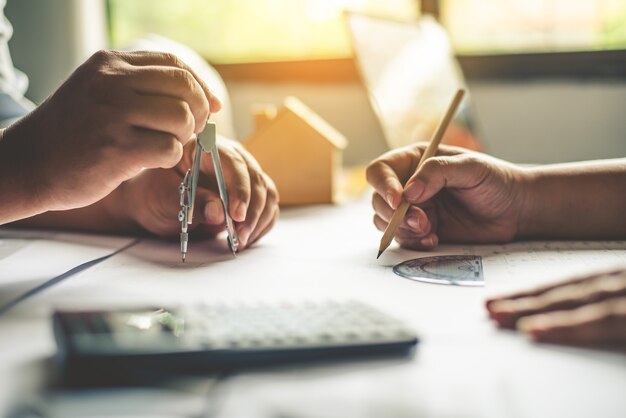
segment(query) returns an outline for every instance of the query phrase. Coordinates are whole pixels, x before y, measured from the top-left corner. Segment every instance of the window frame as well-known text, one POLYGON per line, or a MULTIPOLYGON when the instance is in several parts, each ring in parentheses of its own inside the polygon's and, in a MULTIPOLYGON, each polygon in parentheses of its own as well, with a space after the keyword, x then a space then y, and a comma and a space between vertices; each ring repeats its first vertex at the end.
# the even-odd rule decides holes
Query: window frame
POLYGON ((459 55, 457 58, 466 78, 486 80, 495 79, 626 79, 626 49, 615 50, 560 52, 530 53, 482 55, 459 55))
MULTIPOLYGON (((467 80, 513 80, 536 79, 575 79, 620 80, 626 79, 626 49, 621 50, 564 52, 506 54, 482 55, 456 55, 456 57, 467 80)), ((338 58, 334 59, 268 62, 257 62, 230 64, 213 64, 217 70, 226 81, 254 81, 270 83, 291 82, 330 83, 355 82, 359 80, 359 72, 353 58, 338 58)))

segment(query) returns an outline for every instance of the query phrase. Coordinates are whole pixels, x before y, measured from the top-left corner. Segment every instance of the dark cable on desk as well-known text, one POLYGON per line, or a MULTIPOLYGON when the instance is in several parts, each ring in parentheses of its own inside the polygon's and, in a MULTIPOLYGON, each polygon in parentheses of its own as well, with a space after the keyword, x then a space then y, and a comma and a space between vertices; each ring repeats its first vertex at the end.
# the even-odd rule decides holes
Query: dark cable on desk
POLYGON ((21 302, 62 281, 107 259, 126 250, 140 242, 140 239, 136 239, 125 246, 111 253, 93 260, 83 263, 45 282, 44 283, 29 290, 19 296, 0 306, 0 316, 21 302))

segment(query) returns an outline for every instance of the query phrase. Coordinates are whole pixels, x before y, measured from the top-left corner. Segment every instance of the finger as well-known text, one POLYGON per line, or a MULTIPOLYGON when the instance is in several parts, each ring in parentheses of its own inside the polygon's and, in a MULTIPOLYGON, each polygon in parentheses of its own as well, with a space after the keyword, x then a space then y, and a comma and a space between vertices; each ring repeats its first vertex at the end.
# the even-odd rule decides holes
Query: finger
MULTIPOLYGON (((437 246, 439 241, 437 235, 431 232, 424 236, 418 236, 412 231, 401 225, 397 230, 394 239, 403 247, 418 250, 429 250, 437 246)), ((379 231, 384 231, 389 223, 377 215, 374 215, 373 221, 376 227, 379 231)))
MULTIPOLYGON (((416 234, 414 230, 410 229, 407 225, 403 223, 397 228, 394 238, 399 238, 405 241, 411 240, 417 242, 418 242, 427 235, 420 235, 416 234)), ((375 214, 373 219, 374 223, 378 230, 385 231, 388 225, 388 221, 384 219, 379 215, 375 214)))
POLYGON ((408 210, 403 223, 407 230, 409 230, 413 235, 413 236, 422 238, 427 235, 431 232, 431 224, 428 219, 428 217, 424 211, 424 210, 416 206, 409 206, 408 210))
POLYGON ((372 206, 376 214, 380 217, 386 222, 389 222, 395 210, 391 208, 388 203, 381 195, 377 193, 372 193, 372 206))
POLYGON ((225 230, 225 224, 220 225, 196 224, 194 228, 190 230, 189 234, 191 239, 206 239, 208 238, 212 239, 225 230))
MULTIPOLYGON (((229 206, 230 216, 237 222, 243 222, 246 220, 252 192, 251 186, 252 182, 248 168, 248 164, 242 155, 233 147, 220 147, 219 150, 221 163, 223 167, 224 177, 229 197, 229 206)), ((206 172, 212 172, 213 168, 210 161, 204 161, 206 172)))
POLYGON ((182 100, 163 96, 141 96, 137 95, 127 101, 126 119, 131 125, 156 131, 159 131, 171 134, 177 137, 182 144, 186 144, 193 135, 195 126, 195 120, 188 103, 182 100))
POLYGON ((388 222, 384 220, 379 216, 376 213, 373 218, 373 220, 374 224, 379 231, 385 231, 386 228, 388 224, 388 222))
MULTIPOLYGON (((438 237, 440 235, 438 229, 439 220, 438 211, 436 207, 432 201, 426 201, 419 206, 424 212, 426 216, 426 221, 429 226, 424 229, 430 229, 430 231, 438 237)), ((438 238, 433 242, 433 246, 438 245, 439 240, 438 238)))
POLYGON ((409 202, 413 204, 419 204, 431 198, 444 188, 467 189, 477 186, 485 179, 489 172, 485 163, 476 158, 471 154, 459 154, 461 155, 431 157, 425 162, 409 180, 406 185, 404 193, 404 198, 409 202))
MULTIPOLYGON (((233 146, 228 145, 218 147, 218 150, 224 178, 228 192, 228 201, 230 216, 236 222, 245 222, 251 197, 251 186, 252 182, 248 168, 248 165, 242 154, 233 146)), ((210 176, 215 176, 212 158, 202 158, 200 161, 200 168, 202 172, 210 176)), ((190 153, 188 156, 190 163, 193 157, 190 153)))
POLYGON ((513 327, 521 317, 552 311, 571 309, 618 296, 626 296, 626 282, 619 277, 609 276, 595 280, 582 283, 570 284, 555 288, 539 295, 509 300, 502 300, 491 304, 491 315, 502 327, 513 327))
POLYGON ((184 69, 173 67, 167 67, 148 66, 144 67, 132 67, 127 76, 129 86, 138 94, 152 97, 155 96, 165 96, 185 101, 188 105, 194 117, 194 132, 198 133, 203 130, 209 117, 210 107, 208 100, 198 82, 191 73, 184 69))
POLYGON ((438 245, 438 239, 437 235, 433 233, 429 233, 428 235, 421 237, 409 236, 397 235, 396 240, 402 247, 412 249, 412 250, 427 251, 431 250, 438 245))
POLYGON ((257 225, 266 205, 267 195, 267 186, 263 177, 263 176, 255 172, 250 172, 251 185, 250 196, 250 201, 247 212, 245 217, 245 221, 240 223, 236 226, 240 242, 244 249, 247 245, 249 240, 257 225))
POLYGON ((191 74, 199 85, 208 101, 210 112, 213 113, 218 112, 221 108, 221 101, 211 91, 202 78, 198 76, 194 70, 175 55, 170 53, 149 51, 134 51, 132 52, 116 52, 119 56, 131 65, 140 66, 167 66, 180 68, 185 70, 191 74))
POLYGON ((437 246, 439 242, 439 239, 437 234, 431 232, 420 240, 420 244, 423 248, 427 249, 431 249, 437 246))
POLYGON ((626 346, 626 297, 620 297, 581 307, 573 310, 552 312, 523 318, 519 321, 518 329, 537 341, 559 343, 589 344, 600 343, 617 343, 626 346))
POLYGON ((277 206, 270 218, 270 222, 266 225, 264 229, 260 230, 260 231, 256 237, 250 239, 249 246, 253 244, 259 239, 269 232, 273 227, 277 220, 279 216, 280 209, 277 206))
POLYGON ((432 223, 429 219, 428 212, 432 208, 423 208, 410 206, 404 222, 399 227, 395 235, 395 239, 402 247, 417 250, 423 250, 427 251, 437 246, 439 241, 437 236, 433 230, 432 223))
POLYGON ((268 216, 263 218, 264 222, 259 222, 259 226, 254 234, 250 239, 249 245, 253 244, 269 232, 276 222, 279 216, 280 212, 279 206, 276 206, 272 209, 268 210, 268 216))
POLYGON ((245 150, 236 149, 245 161, 247 165, 249 174, 251 181, 251 188, 250 203, 245 222, 239 226, 244 249, 245 248, 253 234, 259 226, 257 226, 267 206, 277 205, 278 195, 276 188, 272 180, 268 176, 264 174, 258 162, 245 150))
POLYGON ((529 290, 514 293, 490 298, 486 300, 486 307, 490 312, 494 303, 501 300, 511 300, 540 295, 546 292, 563 286, 583 283, 596 280, 599 278, 607 276, 614 276, 621 277, 626 280, 626 269, 610 270, 597 272, 590 275, 587 274, 567 280, 533 288, 529 290))
POLYGON ((208 189, 198 187, 196 194, 196 201, 194 206, 196 210, 193 217, 193 224, 203 224, 213 226, 220 226, 225 225, 225 220, 223 206, 218 193, 208 189))
POLYGON ((394 209, 397 208, 401 201, 403 188, 402 184, 395 170, 384 160, 377 160, 369 165, 366 172, 367 181, 372 185, 377 193, 382 196, 389 206, 394 209))
POLYGON ((521 317, 552 311, 571 309, 617 296, 626 296, 626 277, 622 275, 606 275, 583 281, 562 283, 561 285, 534 295, 512 299, 507 299, 495 301, 489 305, 490 315, 501 327, 513 327, 521 317))
POLYGON ((127 183, 136 185, 119 190, 134 190, 133 195, 125 195, 121 198, 132 207, 131 217, 142 229, 158 236, 167 237, 177 236, 180 231, 180 224, 177 220, 177 214, 180 209, 179 200, 177 196, 171 192, 180 182, 180 176, 175 171, 168 169, 149 169, 142 172, 128 180, 127 183), (152 187, 156 185, 163 187, 152 187))
POLYGON ((265 206, 260 216, 256 226, 250 236, 248 244, 249 245, 253 243, 260 238, 267 229, 267 226, 274 222, 279 213, 279 204, 278 206, 279 199, 277 190, 271 178, 264 174, 266 186, 267 186, 266 193, 267 194, 265 206))
POLYGON ((123 154, 123 158, 132 159, 132 161, 126 165, 133 167, 135 174, 144 168, 170 168, 175 166, 181 160, 183 153, 183 146, 174 135, 167 133, 141 128, 136 128, 132 127, 129 133, 132 139, 130 142, 129 149, 123 154))
POLYGON ((251 235, 248 243, 248 247, 252 245, 264 235, 268 232, 275 223, 279 215, 280 210, 278 204, 274 205, 268 204, 265 208, 263 213, 260 218, 256 228, 252 235, 251 235))

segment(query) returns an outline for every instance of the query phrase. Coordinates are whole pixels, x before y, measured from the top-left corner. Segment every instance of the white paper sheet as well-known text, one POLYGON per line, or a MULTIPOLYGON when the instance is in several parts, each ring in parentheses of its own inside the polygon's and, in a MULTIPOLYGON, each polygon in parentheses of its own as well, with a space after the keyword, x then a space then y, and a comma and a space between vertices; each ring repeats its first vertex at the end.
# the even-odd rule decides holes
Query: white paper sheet
POLYGON ((124 237, 78 234, 44 231, 17 230, 13 229, 0 228, 0 305, 85 262, 99 258, 111 253, 132 242, 132 238, 124 237))
MULTIPOLYGON (((177 241, 146 240, 37 296, 0 323, 0 333, 15 332, 15 327, 26 330, 0 350, 0 357, 14 365, 19 359, 19 347, 31 341, 27 356, 50 355, 54 349, 51 331, 46 326, 47 315, 53 307, 86 308, 164 304, 169 305, 250 300, 356 299, 370 303, 402 319, 416 330, 421 339, 415 356, 405 362, 364 362, 338 367, 299 369, 239 376, 226 383, 221 417, 283 416, 312 418, 330 416, 375 416, 371 412, 390 411, 382 416, 482 417, 623 416, 626 412, 623 395, 626 384, 626 357, 614 353, 531 344, 520 334, 497 330, 487 319, 483 301, 488 294, 564 278, 570 275, 626 262, 626 242, 540 242, 485 246, 442 246, 434 252, 422 253, 391 247, 379 260, 375 260, 380 234, 371 224, 371 209, 364 201, 338 207, 310 207, 285 211, 275 229, 257 245, 233 258, 223 240, 191 242, 187 263, 182 265, 177 241), (437 254, 482 254, 486 283, 485 288, 463 288, 415 282, 395 275, 390 267, 403 260, 437 254)), ((11 283, 26 266, 31 277, 49 277, 50 270, 31 261, 35 259, 61 269, 62 260, 72 265, 64 251, 92 257, 128 242, 121 241, 94 248, 91 236, 80 242, 52 243, 43 240, 15 249, 0 262, 3 282, 11 283), (15 259, 23 261, 6 270, 15 259)), ((92 397, 101 415, 106 415, 105 394, 92 397)), ((0 369, 0 380, 11 381, 11 376, 0 369)))

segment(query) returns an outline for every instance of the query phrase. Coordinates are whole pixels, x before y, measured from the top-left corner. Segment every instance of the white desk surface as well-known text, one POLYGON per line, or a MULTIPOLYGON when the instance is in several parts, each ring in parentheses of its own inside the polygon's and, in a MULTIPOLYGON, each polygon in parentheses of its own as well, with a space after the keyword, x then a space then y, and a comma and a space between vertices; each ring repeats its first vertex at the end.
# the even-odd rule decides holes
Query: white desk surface
MULTIPOLYGON (((518 243, 501 246, 441 247, 436 254, 482 254, 487 286, 479 288, 441 286, 417 282, 395 276, 390 267, 397 262, 425 255, 392 247, 379 260, 375 260, 380 233, 373 228, 368 198, 340 206, 313 207, 284 210, 274 230, 255 247, 231 258, 223 241, 192 243, 187 264, 181 265, 177 242, 145 241, 26 300, 0 317, 0 415, 21 403, 52 417, 90 417, 199 416, 238 417, 581 417, 626 417, 626 354, 531 343, 516 333, 497 330, 488 320, 483 304, 487 295, 551 280, 609 265, 626 264, 625 242, 576 242, 518 243), (421 341, 412 359, 357 361, 346 364, 293 367, 230 376, 220 383, 200 382, 186 388, 52 392, 40 389, 49 359, 56 352, 48 316, 55 307, 104 307, 159 303, 173 305, 207 301, 288 300, 349 299, 363 300, 403 319, 417 330, 421 341)), ((13 270, 20 259, 24 270, 50 262, 38 247, 25 246, 0 261, 0 295, 5 277, 19 276, 13 270)), ((125 240, 112 240, 109 247, 121 246, 125 240)))

